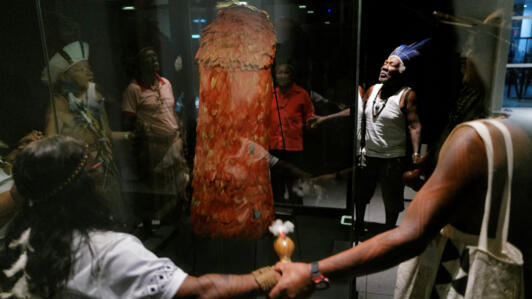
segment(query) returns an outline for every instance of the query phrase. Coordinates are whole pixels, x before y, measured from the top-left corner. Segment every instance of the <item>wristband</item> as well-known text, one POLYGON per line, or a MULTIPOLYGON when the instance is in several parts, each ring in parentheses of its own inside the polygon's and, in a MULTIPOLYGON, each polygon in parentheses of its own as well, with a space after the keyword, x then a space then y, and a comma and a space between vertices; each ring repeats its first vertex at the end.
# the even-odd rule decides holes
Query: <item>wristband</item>
POLYGON ((131 132, 127 131, 126 131, 123 136, 124 138, 124 140, 129 140, 129 133, 131 132))
POLYGON ((318 262, 313 262, 311 265, 311 279, 313 283, 316 290, 320 290, 327 289, 329 286, 329 279, 323 275, 320 271, 318 266, 318 262))
POLYGON ((264 292, 268 291, 274 286, 275 286, 278 280, 276 274, 275 269, 274 271, 271 267, 267 266, 267 267, 260 268, 252 272, 252 274, 260 287, 264 292))

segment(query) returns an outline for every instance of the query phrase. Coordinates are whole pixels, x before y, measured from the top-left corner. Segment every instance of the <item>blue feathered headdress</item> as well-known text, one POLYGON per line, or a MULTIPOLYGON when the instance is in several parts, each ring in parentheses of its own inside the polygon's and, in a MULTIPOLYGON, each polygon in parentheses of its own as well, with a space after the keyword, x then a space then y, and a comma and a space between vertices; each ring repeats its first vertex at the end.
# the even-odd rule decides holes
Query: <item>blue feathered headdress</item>
POLYGON ((389 56, 395 56, 399 58, 403 64, 410 59, 419 55, 420 53, 418 49, 431 39, 427 38, 417 43, 413 43, 409 45, 401 45, 396 48, 389 56))

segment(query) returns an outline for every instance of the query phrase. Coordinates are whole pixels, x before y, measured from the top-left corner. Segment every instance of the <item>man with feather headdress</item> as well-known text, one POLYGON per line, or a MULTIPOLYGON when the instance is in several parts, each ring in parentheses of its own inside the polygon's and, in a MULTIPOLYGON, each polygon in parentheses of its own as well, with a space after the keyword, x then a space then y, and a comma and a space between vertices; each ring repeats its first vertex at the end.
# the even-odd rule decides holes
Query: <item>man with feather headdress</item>
POLYGON ((386 226, 391 227, 395 226, 399 214, 404 208, 403 197, 404 185, 401 178, 408 158, 407 154, 409 145, 411 146, 412 156, 412 162, 416 163, 419 158, 418 152, 420 143, 421 125, 417 111, 416 94, 410 87, 405 86, 404 73, 406 69, 405 62, 419 54, 418 48, 428 40, 424 40, 418 43, 398 46, 384 62, 379 73, 378 83, 370 87, 365 96, 366 100, 361 113, 360 128, 358 134, 360 140, 359 163, 361 173, 357 176, 360 180, 357 185, 358 194, 356 202, 356 228, 363 230, 365 208, 374 193, 378 181, 381 185, 386 215, 386 226))
MULTIPOLYGON (((421 129, 421 125, 417 111, 417 103, 416 93, 409 87, 405 86, 405 77, 406 63, 412 58, 420 54, 418 49, 430 39, 426 39, 420 42, 409 45, 401 45, 395 49, 383 63, 378 79, 379 83, 370 87, 364 95, 361 88, 358 89, 358 128, 357 137, 359 141, 357 151, 357 177, 361 181, 357 181, 357 194, 355 202, 356 212, 355 228, 360 232, 364 232, 364 221, 365 209, 375 191, 377 182, 381 184, 386 216, 386 226, 391 228, 395 226, 399 213, 404 209, 403 196, 404 186, 402 175, 409 158, 407 153, 412 153, 411 163, 416 164, 421 162, 419 151, 421 129)), ((346 117, 350 115, 350 107, 337 113, 325 116, 314 115, 307 121, 307 125, 314 128, 326 121, 341 117, 346 117)), ((326 179, 343 177, 347 172, 352 172, 350 168, 331 174, 327 174, 317 177, 315 181, 326 179)))

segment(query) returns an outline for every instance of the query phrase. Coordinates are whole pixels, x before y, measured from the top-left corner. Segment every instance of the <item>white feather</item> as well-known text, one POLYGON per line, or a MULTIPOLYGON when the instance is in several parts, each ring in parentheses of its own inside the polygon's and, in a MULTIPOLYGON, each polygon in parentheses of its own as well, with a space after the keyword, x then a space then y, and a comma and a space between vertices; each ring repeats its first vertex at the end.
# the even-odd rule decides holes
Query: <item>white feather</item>
POLYGON ((24 273, 15 284, 12 289, 8 292, 4 292, 0 293, 0 298, 4 299, 5 298, 23 298, 25 299, 38 298, 30 293, 29 291, 27 277, 24 273))
POLYGON ((14 286, 11 291, 13 295, 17 298, 32 298, 28 288, 28 284, 26 275, 22 275, 20 279, 18 280, 14 286))
POLYGON ((22 248, 22 250, 31 249, 29 250, 33 251, 29 243, 31 228, 28 228, 22 233, 18 239, 14 240, 9 244, 9 248, 11 249, 15 249, 16 247, 21 246, 22 248))
POLYGON ((292 222, 288 221, 283 222, 282 220, 278 219, 276 219, 269 227, 270 232, 274 235, 278 236, 282 233, 286 234, 291 233, 294 231, 294 225, 292 222))
POLYGON ((4 273, 8 278, 11 277, 25 268, 27 261, 27 255, 25 251, 19 256, 19 258, 17 260, 10 268, 3 271, 4 273))

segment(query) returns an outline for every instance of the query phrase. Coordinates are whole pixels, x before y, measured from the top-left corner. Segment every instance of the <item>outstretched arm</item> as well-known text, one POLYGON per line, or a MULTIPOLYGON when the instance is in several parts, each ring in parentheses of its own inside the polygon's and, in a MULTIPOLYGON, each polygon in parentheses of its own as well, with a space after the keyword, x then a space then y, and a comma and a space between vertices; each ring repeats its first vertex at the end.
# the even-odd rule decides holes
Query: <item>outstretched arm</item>
POLYGON ((248 296, 251 294, 259 292, 260 288, 253 275, 252 274, 240 275, 207 274, 199 277, 188 276, 183 283, 174 297, 177 298, 233 298, 246 295, 248 296))
POLYGON ((288 162, 282 160, 278 160, 274 167, 277 167, 288 173, 289 173, 293 176, 302 179, 307 179, 311 177, 311 174, 307 172, 288 162))
MULTIPOLYGON (((369 240, 355 247, 319 261, 319 267, 322 273, 327 276, 358 275, 376 272, 386 269, 421 253, 430 241, 439 231, 443 226, 450 222, 453 212, 464 204, 465 199, 460 196, 480 176, 485 172, 486 159, 482 143, 474 130, 468 127, 462 127, 451 135, 442 149, 438 164, 433 174, 416 196, 407 211, 404 219, 399 227, 380 234, 369 240)), ((294 297, 310 286, 310 268, 308 264, 297 263, 295 264, 278 264, 274 268, 282 273, 282 278, 270 293, 273 298, 282 294, 294 297)))
POLYGON ((307 121, 307 126, 313 129, 317 127, 323 123, 323 122, 332 120, 338 118, 349 117, 350 113, 350 107, 339 112, 332 114, 324 116, 314 115, 310 118, 307 121))
MULTIPOLYGON (((350 108, 348 108, 343 110, 336 113, 324 116, 314 115, 310 118, 307 121, 306 125, 312 129, 316 128, 317 127, 324 122, 339 118, 343 118, 351 116, 350 115, 350 108)), ((363 89, 359 85, 358 89, 358 93, 356 96, 356 100, 358 101, 360 96, 363 100, 365 97, 363 89)))

